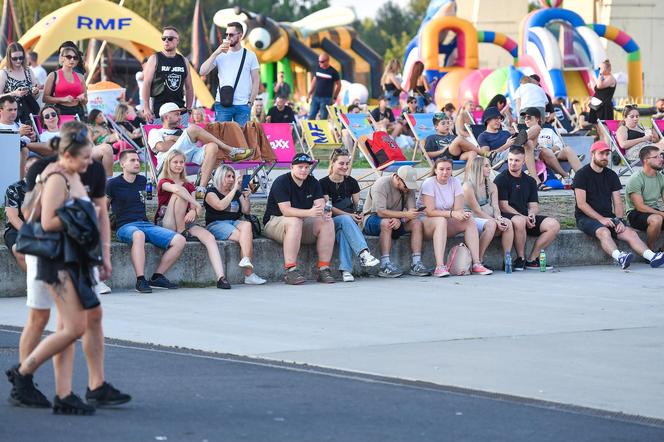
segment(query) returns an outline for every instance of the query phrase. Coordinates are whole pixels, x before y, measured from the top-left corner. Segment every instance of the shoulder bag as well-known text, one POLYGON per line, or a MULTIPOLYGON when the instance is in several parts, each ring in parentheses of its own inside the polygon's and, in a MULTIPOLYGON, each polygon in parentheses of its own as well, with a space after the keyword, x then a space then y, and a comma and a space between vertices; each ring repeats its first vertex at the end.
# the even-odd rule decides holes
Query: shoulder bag
POLYGON ((231 107, 233 104, 234 93, 240 78, 245 60, 247 50, 243 48, 243 53, 237 75, 233 86, 229 86, 227 85, 219 88, 219 103, 224 107, 231 107))

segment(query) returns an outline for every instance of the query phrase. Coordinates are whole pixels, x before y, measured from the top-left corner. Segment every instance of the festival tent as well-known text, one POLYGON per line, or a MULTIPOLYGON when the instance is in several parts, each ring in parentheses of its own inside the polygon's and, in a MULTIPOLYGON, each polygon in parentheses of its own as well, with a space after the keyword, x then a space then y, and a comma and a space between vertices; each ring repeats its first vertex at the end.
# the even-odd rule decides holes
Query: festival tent
MULTIPOLYGON (((139 15, 127 8, 106 0, 82 0, 60 8, 53 12, 45 15, 41 20, 24 34, 19 41, 27 51, 36 51, 39 55, 38 63, 43 63, 49 56, 57 51, 61 43, 68 40, 76 41, 90 39, 104 40, 123 49, 139 60, 162 49, 161 32, 139 15)), ((196 71, 192 67, 190 70, 195 94, 201 104, 211 108, 214 100, 206 86, 196 71)))

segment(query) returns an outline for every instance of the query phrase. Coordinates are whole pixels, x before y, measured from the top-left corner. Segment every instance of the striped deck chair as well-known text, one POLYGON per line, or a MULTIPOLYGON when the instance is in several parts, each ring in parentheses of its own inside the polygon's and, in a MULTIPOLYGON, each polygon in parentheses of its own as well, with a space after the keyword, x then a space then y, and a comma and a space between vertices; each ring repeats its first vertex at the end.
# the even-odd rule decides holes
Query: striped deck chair
MULTIPOLYGON (((621 176, 628 173, 632 174, 635 170, 633 168, 641 165, 640 160, 635 160, 630 163, 625 156, 626 151, 619 144, 616 137, 616 132, 621 123, 621 120, 598 120, 600 128, 609 140, 613 155, 619 160, 617 165, 624 165, 623 167, 618 169, 618 175, 621 176)), ((614 165, 614 161, 612 160, 609 165, 614 165)))
POLYGON ((660 139, 664 138, 663 131, 664 133, 664 119, 653 119, 655 118, 651 119, 652 123, 653 130, 655 130, 660 138, 660 139))
POLYGON ((338 141, 331 126, 329 121, 325 120, 302 120, 301 123, 303 143, 303 150, 307 153, 314 159, 316 159, 315 152, 313 151, 321 151, 325 150, 329 151, 342 146, 342 143, 338 141))

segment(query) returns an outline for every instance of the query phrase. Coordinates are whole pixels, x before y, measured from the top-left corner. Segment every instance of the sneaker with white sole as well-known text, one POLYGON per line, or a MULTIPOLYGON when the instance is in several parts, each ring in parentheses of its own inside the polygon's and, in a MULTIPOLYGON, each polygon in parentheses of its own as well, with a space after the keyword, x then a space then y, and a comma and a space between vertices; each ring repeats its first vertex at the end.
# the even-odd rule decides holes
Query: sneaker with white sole
POLYGON ((380 261, 372 255, 367 251, 365 250, 359 257, 361 266, 366 267, 374 267, 380 264, 380 261))
POLYGON ((110 294, 112 290, 109 286, 102 281, 99 281, 95 287, 95 292, 100 295, 106 294, 110 294))
POLYGON ((423 263, 421 261, 419 262, 411 265, 409 273, 409 275, 416 276, 430 276, 431 274, 431 270, 425 267, 423 263))
POLYGON ((266 280, 260 277, 257 274, 253 273, 249 275, 244 277, 244 284, 251 285, 261 285, 266 283, 266 280))
POLYGON ((353 274, 347 271, 341 271, 343 283, 344 282, 354 282, 355 278, 354 280, 353 274))
POLYGON ((482 264, 481 263, 477 263, 472 265, 471 274, 484 275, 489 275, 493 273, 493 271, 487 268, 482 264))
POLYGON ((436 277, 445 277, 450 276, 450 273, 446 265, 439 265, 434 269, 433 276, 436 277))
POLYGON ((379 277, 388 278, 394 278, 399 277, 403 275, 403 271, 391 262, 387 262, 386 264, 382 265, 378 274, 379 277))
POLYGON ((630 265, 634 257, 633 253, 629 252, 621 252, 617 260, 616 261, 619 266, 624 270, 626 270, 630 265))
POLYGON ((244 257, 239 261, 238 266, 245 269, 253 269, 253 265, 250 260, 249 257, 244 257))
POLYGON ((664 265, 664 253, 662 252, 657 252, 653 258, 650 262, 650 266, 653 268, 657 268, 663 265, 664 265))

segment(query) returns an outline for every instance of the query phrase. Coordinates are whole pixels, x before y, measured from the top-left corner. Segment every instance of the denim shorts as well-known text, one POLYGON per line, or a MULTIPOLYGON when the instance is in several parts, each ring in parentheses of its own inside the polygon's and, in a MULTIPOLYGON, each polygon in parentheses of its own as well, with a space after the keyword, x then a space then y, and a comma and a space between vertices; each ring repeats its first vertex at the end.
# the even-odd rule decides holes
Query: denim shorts
POLYGON ((242 221, 240 220, 218 220, 220 221, 215 221, 207 225, 207 230, 211 232, 217 241, 227 240, 237 228, 242 221))
POLYGON ((172 240, 175 236, 177 232, 158 226, 146 221, 139 221, 126 224, 119 228, 116 233, 117 237, 120 241, 132 245, 133 232, 140 231, 144 233, 146 242, 154 245, 159 248, 164 249, 169 248, 172 240))
MULTIPOLYGON (((371 214, 364 222, 363 234, 371 236, 380 236, 381 227, 380 225, 383 218, 382 218, 375 214, 371 214)), ((407 233, 404 227, 404 223, 402 222, 399 228, 392 231, 392 238, 397 239, 407 233)))

